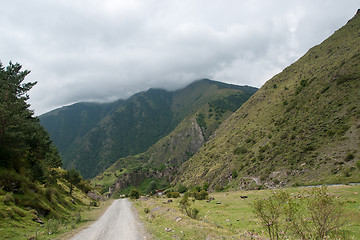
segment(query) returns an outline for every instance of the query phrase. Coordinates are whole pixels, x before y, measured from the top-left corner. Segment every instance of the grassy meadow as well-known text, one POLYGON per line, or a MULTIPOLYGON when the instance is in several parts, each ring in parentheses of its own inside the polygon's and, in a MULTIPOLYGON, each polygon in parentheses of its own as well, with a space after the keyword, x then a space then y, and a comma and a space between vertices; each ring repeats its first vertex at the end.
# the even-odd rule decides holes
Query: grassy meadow
MULTIPOLYGON (((171 198, 161 197, 153 197, 146 199, 137 200, 135 204, 141 219, 145 224, 145 226, 153 235, 155 239, 267 239, 268 236, 262 227, 260 221, 253 212, 252 204, 255 200, 267 197, 274 191, 280 190, 266 190, 219 192, 209 194, 215 199, 209 202, 205 200, 195 200, 192 206, 199 210, 198 219, 193 219, 185 215, 179 207, 180 198, 172 199, 172 203, 167 201, 171 198), (241 196, 247 196, 247 198, 241 198, 241 196)), ((360 239, 360 185, 351 186, 349 185, 341 185, 337 186, 328 186, 328 193, 341 201, 344 210, 344 214, 347 220, 347 224, 343 228, 350 239, 360 239)), ((299 188, 287 188, 283 190, 287 192, 292 196, 305 195, 308 188, 297 187, 299 188)))

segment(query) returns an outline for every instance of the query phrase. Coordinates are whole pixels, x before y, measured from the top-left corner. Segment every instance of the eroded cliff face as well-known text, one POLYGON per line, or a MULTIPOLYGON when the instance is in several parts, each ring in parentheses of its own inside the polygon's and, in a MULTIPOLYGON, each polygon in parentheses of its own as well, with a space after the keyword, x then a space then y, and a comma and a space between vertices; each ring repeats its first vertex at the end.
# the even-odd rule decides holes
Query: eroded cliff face
POLYGON ((163 164, 167 166, 178 166, 187 160, 192 156, 199 151, 200 148, 204 145, 205 141, 203 132, 199 125, 194 117, 188 119, 184 121, 183 126, 177 129, 164 139, 160 140, 158 144, 149 149, 150 157, 148 163, 157 166, 163 164))
POLYGON ((110 192, 115 192, 126 188, 130 186, 138 186, 146 179, 153 178, 160 179, 169 183, 173 181, 179 166, 197 152, 205 144, 204 134, 195 117, 192 117, 187 119, 174 131, 166 137, 162 139, 145 153, 140 158, 146 162, 145 164, 152 167, 163 165, 167 167, 162 170, 151 171, 137 170, 119 176, 117 180, 110 188, 110 192))

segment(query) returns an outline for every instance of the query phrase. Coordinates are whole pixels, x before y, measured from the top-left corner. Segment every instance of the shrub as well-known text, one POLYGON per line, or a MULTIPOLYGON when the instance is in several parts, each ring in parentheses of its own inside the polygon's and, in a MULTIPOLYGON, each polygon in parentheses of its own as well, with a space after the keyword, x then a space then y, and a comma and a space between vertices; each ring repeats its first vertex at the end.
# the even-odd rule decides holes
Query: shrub
POLYGON ((336 80, 337 85, 343 84, 344 83, 350 80, 352 80, 356 78, 352 75, 350 74, 346 74, 344 75, 338 76, 336 80))
POLYGON ((270 239, 279 239, 280 229, 283 224, 285 212, 284 206, 289 198, 288 194, 284 192, 277 193, 273 192, 271 196, 265 199, 260 199, 255 201, 253 205, 253 209, 255 214, 260 218, 261 223, 266 230, 270 237, 270 239))
POLYGON ((238 177, 238 172, 235 170, 233 170, 232 173, 232 178, 235 179, 238 177))
POLYGON ((347 162, 348 162, 354 159, 355 158, 354 154, 350 153, 348 153, 345 158, 344 160, 347 162))
POLYGON ((254 202, 253 207, 254 213, 260 218, 262 226, 265 228, 271 239, 280 239, 280 233, 283 232, 288 235, 291 234, 297 239, 323 239, 327 238, 336 239, 340 237, 342 233, 339 229, 346 224, 343 215, 343 210, 340 202, 336 199, 328 194, 325 186, 321 188, 313 188, 309 191, 306 192, 307 198, 296 201, 290 197, 287 193, 282 192, 276 193, 275 192, 269 197, 265 199, 259 199, 254 202))
POLYGON ((329 238, 334 239, 338 237, 340 228, 345 225, 345 221, 343 217, 343 210, 340 202, 328 194, 326 186, 319 188, 314 188, 308 192, 310 197, 307 198, 304 204, 305 209, 305 213, 301 214, 299 210, 299 205, 292 203, 289 208, 288 217, 292 220, 289 221, 290 229, 294 234, 301 239, 322 239, 329 238))
POLYGON ((171 196, 173 197, 171 198, 176 198, 180 197, 180 193, 178 192, 172 192, 171 196))
POLYGON ((189 196, 186 192, 180 201, 179 205, 181 210, 189 217, 195 219, 198 217, 199 210, 196 208, 192 208, 191 206, 192 204, 190 200, 189 201, 189 196))
POLYGON ((207 191, 209 187, 209 183, 207 182, 206 181, 203 185, 203 190, 207 191))
POLYGON ((188 190, 186 186, 181 184, 179 184, 177 188, 178 192, 180 193, 184 193, 188 190))
POLYGON ((77 224, 81 222, 81 216, 80 211, 75 211, 77 212, 74 212, 71 216, 69 223, 72 229, 75 229, 77 224))
POLYGON ((196 193, 195 195, 195 199, 198 200, 203 200, 207 198, 208 194, 208 192, 204 190, 200 190, 202 191, 196 193))
POLYGON ((51 202, 52 201, 52 197, 54 193, 54 190, 51 188, 47 188, 45 191, 45 195, 48 201, 51 202))
POLYGON ((132 189, 129 195, 131 199, 139 199, 140 195, 140 192, 136 189, 132 189))
POLYGON ((51 219, 45 224, 45 228, 49 235, 53 233, 57 233, 61 227, 62 225, 62 224, 61 220, 55 219, 51 219))
POLYGON ((144 208, 144 211, 147 215, 150 211, 149 208, 145 207, 147 208, 144 208))
POLYGON ((236 155, 248 153, 246 152, 248 151, 246 147, 242 146, 238 146, 233 150, 233 154, 236 155))
POLYGON ((193 219, 197 219, 198 215, 198 214, 200 211, 196 208, 191 208, 190 214, 189 218, 190 217, 193 219))
POLYGON ((180 197, 180 196, 179 192, 173 192, 169 191, 167 192, 166 193, 166 197, 171 198, 176 198, 180 197))
POLYGON ((3 199, 4 204, 9 204, 13 202, 14 202, 13 194, 11 191, 10 193, 6 193, 6 194, 3 199))
POLYGON ((360 171, 360 161, 358 161, 356 162, 356 166, 360 171))

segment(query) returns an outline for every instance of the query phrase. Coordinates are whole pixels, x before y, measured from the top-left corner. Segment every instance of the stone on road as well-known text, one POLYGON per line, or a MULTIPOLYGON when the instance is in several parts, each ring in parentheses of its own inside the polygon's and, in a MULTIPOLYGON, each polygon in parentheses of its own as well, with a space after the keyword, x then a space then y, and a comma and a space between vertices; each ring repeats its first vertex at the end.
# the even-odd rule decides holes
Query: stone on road
POLYGON ((114 201, 110 207, 106 211, 101 218, 87 228, 82 231, 70 240, 121 240, 135 240, 144 239, 144 231, 140 223, 135 214, 132 210, 132 206, 128 199, 119 199, 114 201))

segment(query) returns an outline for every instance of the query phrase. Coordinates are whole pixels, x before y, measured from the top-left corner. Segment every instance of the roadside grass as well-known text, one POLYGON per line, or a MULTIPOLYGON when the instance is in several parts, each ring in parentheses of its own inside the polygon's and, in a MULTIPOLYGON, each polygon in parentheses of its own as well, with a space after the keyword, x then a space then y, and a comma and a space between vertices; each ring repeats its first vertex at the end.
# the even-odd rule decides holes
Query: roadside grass
POLYGON ((68 239, 74 236, 81 231, 89 226, 102 216, 110 205, 112 204, 113 200, 108 200, 103 202, 99 202, 99 206, 97 207, 87 207, 86 211, 81 212, 81 221, 77 224, 76 224, 75 228, 70 230, 71 231, 65 229, 65 231, 59 234, 58 235, 56 239, 68 239))
POLYGON ((58 181, 58 186, 48 191, 44 190, 41 186, 37 187, 37 193, 31 192, 27 194, 9 193, 0 189, 0 239, 15 239, 19 240, 26 239, 68 239, 82 229, 97 219, 106 209, 112 201, 100 202, 98 207, 90 206, 92 200, 78 189, 75 187, 71 198, 68 194, 68 188, 65 183, 58 181), (42 216, 42 211, 49 211, 46 217, 42 216), (33 209, 31 206, 38 207, 38 210, 33 209), (46 201, 47 196, 52 201, 46 201), (42 224, 35 221, 42 221, 42 224))
MULTIPOLYGON (((277 189, 267 190, 239 191, 211 193, 210 196, 216 199, 209 202, 205 200, 195 201, 192 206, 200 210, 198 219, 192 219, 182 213, 179 207, 180 198, 176 199, 168 203, 168 198, 163 197, 138 200, 134 204, 138 211, 140 219, 144 222, 146 227, 156 239, 219 239, 223 238, 228 239, 266 239, 267 237, 260 224, 260 221, 253 212, 251 204, 258 198, 264 198, 270 195, 272 191, 277 191, 277 189), (247 198, 241 198, 241 196, 247 196, 247 198)), ((349 223, 342 229, 348 232, 349 239, 360 239, 358 235, 360 231, 360 186, 341 185, 341 186, 328 186, 329 194, 333 195, 343 203, 344 214, 349 223)), ((293 196, 304 195, 307 188, 300 187, 296 188, 288 188, 282 189, 293 196)))

